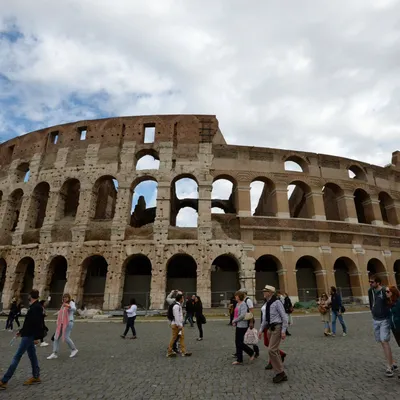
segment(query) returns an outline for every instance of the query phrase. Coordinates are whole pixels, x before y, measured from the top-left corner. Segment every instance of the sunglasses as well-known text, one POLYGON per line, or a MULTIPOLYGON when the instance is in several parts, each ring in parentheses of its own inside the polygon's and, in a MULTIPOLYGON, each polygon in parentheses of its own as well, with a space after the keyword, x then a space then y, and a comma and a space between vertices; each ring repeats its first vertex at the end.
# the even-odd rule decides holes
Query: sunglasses
POLYGON ((391 293, 391 291, 390 290, 386 290, 386 293, 391 293))

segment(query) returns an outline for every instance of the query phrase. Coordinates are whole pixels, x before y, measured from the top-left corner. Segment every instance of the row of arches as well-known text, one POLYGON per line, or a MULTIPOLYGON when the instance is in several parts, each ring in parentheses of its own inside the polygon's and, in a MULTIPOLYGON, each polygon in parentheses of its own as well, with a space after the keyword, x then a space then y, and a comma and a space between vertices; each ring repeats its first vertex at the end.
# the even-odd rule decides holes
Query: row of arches
MULTIPOLYGON (((150 259, 142 254, 136 254, 127 258, 123 264, 121 276, 121 306, 126 305, 131 297, 135 296, 142 307, 149 307, 150 303, 149 297, 152 283, 152 265, 150 259)), ((83 260, 79 286, 76 291, 80 296, 77 303, 91 307, 102 308, 105 300, 104 296, 109 269, 106 259, 100 255, 93 255, 83 260)), ((240 288, 240 265, 235 257, 228 254, 216 257, 211 266, 211 306, 220 306, 222 302, 227 301, 234 292, 240 288)), ((188 295, 197 293, 197 263, 190 255, 182 253, 171 256, 166 265, 165 289, 167 294, 174 289, 181 289, 188 295)), ((314 300, 326 289, 323 276, 325 272, 318 260, 310 256, 302 256, 296 263, 296 279, 299 301, 307 301, 314 300)), ((334 263, 333 267, 335 284, 341 291, 343 297, 356 298, 362 297, 362 282, 357 266, 350 258, 340 257, 334 263)), ((50 294, 52 298, 50 307, 58 308, 67 282, 68 270, 67 260, 62 256, 56 256, 50 262, 44 280, 42 295, 50 294)), ((263 255, 255 261, 255 291, 257 300, 262 300, 262 289, 267 283, 283 290, 281 278, 283 268, 279 259, 272 255, 263 255)), ((27 295, 33 287, 35 278, 35 261, 29 257, 24 257, 17 265, 10 287, 12 294, 18 296, 27 305, 27 295)), ((373 258, 368 261, 367 268, 368 274, 379 274, 384 284, 388 284, 387 270, 380 260, 373 258)), ((5 286, 7 266, 4 259, 0 259, 0 294, 5 286)), ((393 266, 397 284, 400 287, 400 259, 393 266)), ((295 292, 289 295, 296 296, 295 292)))

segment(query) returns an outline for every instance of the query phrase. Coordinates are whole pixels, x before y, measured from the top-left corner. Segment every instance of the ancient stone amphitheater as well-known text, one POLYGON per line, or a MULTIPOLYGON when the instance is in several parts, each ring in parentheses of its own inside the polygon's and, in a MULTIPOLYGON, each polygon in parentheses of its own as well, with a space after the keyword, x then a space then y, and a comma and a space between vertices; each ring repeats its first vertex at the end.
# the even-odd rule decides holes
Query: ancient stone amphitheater
POLYGON ((309 301, 334 284, 349 301, 366 302, 369 273, 376 273, 387 283, 394 284, 400 281, 400 152, 393 152, 391 165, 381 167, 343 158, 319 154, 277 149, 227 145, 214 115, 170 115, 164 116, 129 117, 84 121, 51 127, 15 138, 0 145, 1 234, 0 239, 0 290, 5 309, 14 295, 20 296, 23 302, 33 285, 44 295, 52 294, 52 305, 57 308, 63 291, 69 291, 79 304, 111 310, 118 309, 133 296, 143 308, 163 309, 166 292, 175 288, 200 295, 205 306, 223 306, 238 287, 246 287, 250 296, 261 299, 263 286, 268 283, 289 294, 294 301, 309 301), (156 207, 148 207, 143 195, 132 204, 136 188, 145 181, 152 181, 157 188, 156 207), (177 216, 187 206, 197 212, 197 227, 177 226, 177 216), (178 197, 176 187, 182 179, 194 181, 198 192, 190 198, 178 197), (212 191, 220 180, 230 181, 231 190, 222 199, 212 191), (152 159, 155 169, 138 168, 143 158, 152 159), (253 191, 256 186, 259 196, 255 204, 253 191))

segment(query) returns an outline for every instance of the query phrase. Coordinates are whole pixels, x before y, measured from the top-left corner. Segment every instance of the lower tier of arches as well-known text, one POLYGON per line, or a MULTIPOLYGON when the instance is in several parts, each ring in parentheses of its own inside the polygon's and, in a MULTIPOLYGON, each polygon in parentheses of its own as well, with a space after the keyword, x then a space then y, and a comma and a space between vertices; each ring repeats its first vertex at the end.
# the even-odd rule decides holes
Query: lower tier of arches
POLYGON ((25 246, 0 249, 0 291, 3 307, 8 308, 13 297, 18 297, 22 303, 27 304, 28 294, 32 288, 38 288, 42 298, 51 296, 50 308, 59 308, 63 292, 69 292, 80 306, 109 310, 122 309, 134 296, 140 308, 161 309, 165 307, 165 297, 171 290, 178 289, 184 291, 186 295, 198 294, 206 307, 226 306, 235 291, 244 287, 256 301, 262 301, 262 289, 268 283, 291 297, 293 302, 314 300, 332 286, 336 286, 343 297, 359 303, 367 303, 368 277, 373 274, 380 276, 385 285, 400 285, 400 250, 365 249, 358 247, 296 247, 289 245, 253 246, 240 243, 212 242, 205 244, 193 242, 155 246, 153 242, 129 243, 87 242, 80 247, 71 245, 25 246))

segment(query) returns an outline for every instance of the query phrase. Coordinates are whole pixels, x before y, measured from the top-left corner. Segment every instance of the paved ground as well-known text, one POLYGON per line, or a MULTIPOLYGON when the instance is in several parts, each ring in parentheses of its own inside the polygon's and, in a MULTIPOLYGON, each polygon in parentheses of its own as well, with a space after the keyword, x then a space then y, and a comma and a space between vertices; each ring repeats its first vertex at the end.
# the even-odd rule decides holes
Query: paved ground
MULTIPOLYGON (((205 341, 195 342, 197 328, 186 328, 186 343, 194 355, 190 358, 166 359, 166 347, 170 333, 167 322, 137 323, 138 341, 119 339, 124 325, 112 323, 76 323, 72 336, 80 351, 75 359, 68 359, 69 353, 63 343, 60 359, 49 361, 45 358, 51 353, 51 348, 38 348, 39 359, 42 370, 43 385, 23 388, 22 383, 30 374, 29 358, 24 357, 16 374, 9 384, 7 391, 0 393, 0 399, 42 399, 47 400, 69 399, 161 399, 166 400, 174 398, 203 400, 216 399, 323 399, 394 399, 400 392, 400 380, 396 378, 389 379, 384 376, 384 364, 380 350, 373 340, 369 314, 350 315, 346 316, 350 334, 346 337, 326 338, 322 336, 323 327, 318 317, 300 317, 295 319, 295 325, 292 329, 293 336, 288 339, 283 347, 289 354, 286 365, 289 381, 280 385, 272 384, 272 372, 265 371, 266 349, 262 347, 261 357, 252 364, 237 367, 231 366, 233 346, 233 329, 224 322, 210 322, 205 325, 205 341)), ((0 372, 4 373, 17 347, 8 345, 12 335, 7 332, 0 332, 0 372)), ((400 361, 400 350, 393 344, 395 354, 400 361)), ((54 324, 48 325, 52 331, 54 324)))

